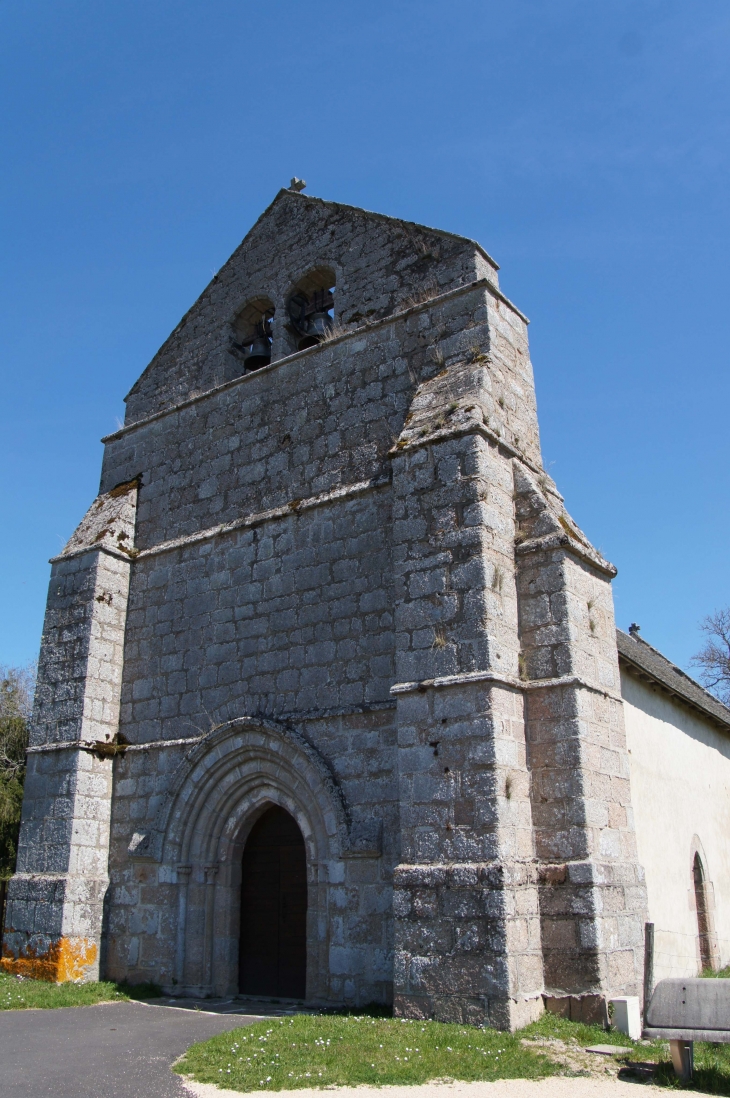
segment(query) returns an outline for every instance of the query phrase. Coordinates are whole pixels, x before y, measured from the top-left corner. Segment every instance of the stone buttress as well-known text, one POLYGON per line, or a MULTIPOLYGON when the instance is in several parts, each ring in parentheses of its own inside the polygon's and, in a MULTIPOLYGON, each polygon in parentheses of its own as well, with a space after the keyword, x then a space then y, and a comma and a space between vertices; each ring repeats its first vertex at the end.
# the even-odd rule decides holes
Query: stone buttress
MULTIPOLYGON (((500 450, 496 380, 490 372, 489 321, 499 318, 499 306, 485 293, 482 308, 483 323, 470 332, 464 360, 420 388, 393 457, 395 543, 398 730, 401 801, 402 861, 395 872, 396 960, 395 964, 396 1008, 407 1015, 515 1029, 542 1011, 542 959, 524 728, 523 699, 518 680, 519 643, 514 564, 512 461, 500 450)), ((521 397, 522 437, 534 436, 529 373, 510 379, 521 397)))
POLYGON ((636 994, 640 984, 644 888, 634 842, 609 578, 616 572, 589 544, 567 514, 551 480, 542 469, 525 327, 520 316, 486 293, 482 325, 473 327, 461 360, 419 388, 394 451, 394 569, 396 580, 396 647, 402 860, 395 872, 395 1006, 405 1014, 516 1028, 541 1010, 543 992, 551 1009, 589 1020, 603 1019, 608 994, 636 994))
POLYGON ((605 1022, 607 996, 640 993, 643 967, 643 921, 646 904, 644 873, 638 861, 632 812, 611 584, 616 571, 590 544, 566 512, 552 482, 515 463, 515 500, 517 520, 517 578, 522 654, 521 675, 526 681, 526 720, 536 858, 538 866, 543 955, 549 1008, 580 1020, 605 1022))
POLYGON ((125 623, 138 484, 135 480, 97 498, 62 554, 53 561, 39 665, 27 767, 17 870, 9 885, 1 965, 6 971, 53 981, 99 979, 105 894, 107 890, 113 756, 119 748, 117 740, 125 623))

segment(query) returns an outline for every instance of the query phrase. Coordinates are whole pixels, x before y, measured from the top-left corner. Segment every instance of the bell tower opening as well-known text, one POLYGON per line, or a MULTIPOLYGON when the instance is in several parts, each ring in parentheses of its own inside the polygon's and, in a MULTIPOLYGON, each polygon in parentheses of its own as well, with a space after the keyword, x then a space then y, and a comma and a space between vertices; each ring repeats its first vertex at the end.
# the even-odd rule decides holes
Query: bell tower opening
POLYGON ((301 350, 315 346, 322 342, 333 329, 335 324, 334 313, 335 272, 326 266, 312 271, 298 282, 287 303, 288 321, 287 327, 293 337, 295 350, 301 350))
POLYGON ((239 989, 241 994, 303 999, 306 992, 306 924, 307 902, 306 853, 302 833, 292 816, 280 807, 274 806, 264 812, 252 829, 245 846, 242 862, 241 909, 239 960, 239 989))
POLYGON ((227 350, 244 366, 244 372, 252 371, 270 363, 272 355, 272 322, 276 309, 268 298, 257 298, 242 308, 232 322, 233 333, 227 350))

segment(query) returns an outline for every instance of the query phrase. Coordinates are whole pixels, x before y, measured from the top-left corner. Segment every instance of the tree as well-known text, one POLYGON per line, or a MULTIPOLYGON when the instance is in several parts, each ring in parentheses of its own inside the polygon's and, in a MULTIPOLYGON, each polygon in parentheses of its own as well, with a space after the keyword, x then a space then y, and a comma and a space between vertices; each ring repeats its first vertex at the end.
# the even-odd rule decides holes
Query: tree
POLYGON ((705 645, 691 660, 691 665, 700 668, 700 678, 704 686, 713 693, 726 705, 730 706, 730 606, 706 617, 700 627, 707 637, 705 645))
POLYGON ((0 668, 0 878, 7 877, 14 873, 21 813, 25 772, 25 754, 28 743, 29 725, 35 677, 35 669, 32 665, 25 668, 0 668))

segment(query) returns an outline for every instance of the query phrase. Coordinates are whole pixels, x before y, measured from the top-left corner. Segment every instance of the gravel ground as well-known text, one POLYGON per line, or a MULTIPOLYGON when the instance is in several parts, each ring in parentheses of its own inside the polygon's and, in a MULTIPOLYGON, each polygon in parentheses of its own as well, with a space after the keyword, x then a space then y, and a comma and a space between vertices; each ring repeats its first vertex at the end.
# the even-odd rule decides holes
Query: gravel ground
MULTIPOLYGON (((624 1095, 628 1098, 664 1094, 666 1098, 667 1090, 646 1084, 637 1095, 634 1083, 621 1081, 612 1076, 581 1078, 551 1077, 540 1081, 520 1080, 501 1080, 494 1082, 431 1083, 419 1086, 400 1086, 336 1088, 338 1098, 620 1098, 624 1095)), ((211 1084, 202 1084, 184 1080, 184 1086, 194 1098, 240 1098, 240 1092, 221 1089, 211 1084)), ((276 1092, 276 1098, 324 1098, 330 1092, 316 1089, 302 1089, 276 1092)), ((251 1098, 256 1098, 272 1092, 250 1092, 251 1098)))

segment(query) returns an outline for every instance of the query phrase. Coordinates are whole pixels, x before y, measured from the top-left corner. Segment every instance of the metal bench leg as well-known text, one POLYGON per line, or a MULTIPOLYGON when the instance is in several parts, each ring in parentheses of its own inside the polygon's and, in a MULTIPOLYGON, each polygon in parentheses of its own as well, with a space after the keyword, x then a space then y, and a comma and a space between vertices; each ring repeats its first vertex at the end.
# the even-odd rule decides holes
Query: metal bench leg
POLYGON ((680 1078, 682 1082, 687 1082, 691 1081, 693 1073, 693 1041, 671 1040, 670 1045, 671 1058, 676 1075, 680 1078))

